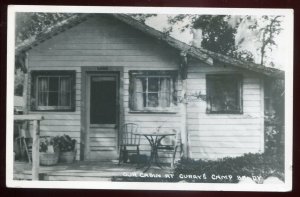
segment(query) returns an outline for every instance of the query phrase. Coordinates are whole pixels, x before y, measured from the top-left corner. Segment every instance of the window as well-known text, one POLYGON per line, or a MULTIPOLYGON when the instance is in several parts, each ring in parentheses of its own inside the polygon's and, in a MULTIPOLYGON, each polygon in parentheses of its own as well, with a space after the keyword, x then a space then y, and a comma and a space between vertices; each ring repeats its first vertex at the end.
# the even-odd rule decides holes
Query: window
POLYGON ((32 74, 32 84, 31 105, 33 110, 50 110, 67 111, 74 110, 74 95, 75 75, 75 71, 45 71, 41 72, 35 71, 32 74))
POLYGON ((264 111, 265 115, 269 115, 274 114, 273 104, 272 95, 272 94, 274 90, 272 90, 273 84, 274 86, 274 81, 269 79, 265 79, 264 82, 264 111))
POLYGON ((176 93, 175 89, 177 72, 171 71, 130 71, 130 106, 131 110, 138 111, 167 111, 172 108, 175 104, 176 100, 176 96, 174 96, 176 93))
POLYGON ((235 74, 222 74, 218 75, 206 75, 207 98, 207 113, 242 113, 242 76, 235 74))

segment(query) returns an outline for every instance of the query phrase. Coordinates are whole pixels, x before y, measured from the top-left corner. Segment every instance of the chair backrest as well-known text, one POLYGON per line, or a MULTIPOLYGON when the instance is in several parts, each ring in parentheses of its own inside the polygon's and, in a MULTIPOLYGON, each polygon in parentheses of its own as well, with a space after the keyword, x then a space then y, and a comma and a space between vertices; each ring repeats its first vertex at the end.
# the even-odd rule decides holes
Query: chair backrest
POLYGON ((179 130, 177 130, 173 129, 174 133, 176 133, 176 135, 170 136, 168 136, 164 137, 160 143, 162 145, 170 145, 168 146, 172 145, 170 146, 176 145, 181 143, 181 138, 179 130))
POLYGON ((123 124, 121 132, 121 145, 127 145, 125 144, 134 145, 138 145, 140 142, 140 136, 136 135, 133 134, 138 132, 138 125, 133 123, 126 123, 124 124, 123 124))
POLYGON ((32 138, 32 129, 33 131, 32 127, 32 123, 27 121, 15 121, 14 124, 15 124, 16 134, 19 136, 17 137, 26 138, 32 138))

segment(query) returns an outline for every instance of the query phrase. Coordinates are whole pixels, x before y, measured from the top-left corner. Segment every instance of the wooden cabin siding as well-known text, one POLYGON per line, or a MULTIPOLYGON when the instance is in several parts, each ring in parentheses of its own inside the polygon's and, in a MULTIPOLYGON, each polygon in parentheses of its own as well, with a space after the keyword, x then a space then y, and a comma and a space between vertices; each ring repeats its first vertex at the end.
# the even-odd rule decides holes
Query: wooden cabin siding
MULTIPOLYGON (((123 90, 124 122, 131 122, 139 124, 141 131, 154 131, 159 126, 163 125, 162 129, 180 129, 180 116, 178 113, 172 114, 155 114, 131 113, 129 107, 129 70, 177 70, 178 65, 177 52, 173 49, 167 47, 156 40, 147 36, 112 18, 98 16, 90 19, 71 29, 48 40, 29 51, 29 65, 31 70, 76 70, 76 112, 30 112, 33 113, 42 113, 45 117, 45 121, 43 121, 41 127, 41 135, 55 135, 65 133, 75 138, 80 142, 80 131, 85 128, 80 125, 81 105, 81 85, 82 67, 100 66, 109 67, 124 67, 122 74, 123 79, 123 90)), ((105 149, 109 149, 111 138, 106 135, 93 136, 93 142, 101 141, 102 147, 92 147, 95 149, 102 149, 105 145, 105 149)), ((142 137, 141 140, 141 153, 149 155, 150 149, 148 141, 142 137)), ((168 157, 167 154, 162 157, 168 157)))
POLYGON ((239 156, 245 153, 254 152, 263 152, 263 138, 264 132, 262 106, 263 95, 261 89, 261 80, 257 74, 253 74, 247 71, 243 71, 229 66, 225 67, 215 67, 199 63, 194 63, 189 67, 187 84, 189 94, 200 91, 202 94, 206 95, 206 74, 234 73, 238 73, 243 75, 242 95, 243 99, 243 114, 208 114, 206 111, 206 102, 202 100, 195 102, 189 102, 187 110, 188 114, 187 115, 188 130, 190 145, 190 151, 193 159, 214 159, 226 156, 239 156))

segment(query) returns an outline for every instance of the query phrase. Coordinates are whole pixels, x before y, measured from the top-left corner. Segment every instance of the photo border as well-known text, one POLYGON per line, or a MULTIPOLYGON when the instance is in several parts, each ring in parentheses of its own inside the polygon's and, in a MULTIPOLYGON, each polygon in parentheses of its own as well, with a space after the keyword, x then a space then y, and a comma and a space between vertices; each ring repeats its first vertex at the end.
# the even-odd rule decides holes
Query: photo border
POLYGON ((100 7, 80 6, 32 6, 10 5, 8 8, 7 55, 7 105, 6 118, 7 116, 6 133, 6 183, 7 187, 38 188, 92 189, 112 189, 157 190, 166 190, 217 191, 290 191, 292 188, 292 176, 293 124, 293 35, 294 30, 293 27, 294 22, 293 15, 293 10, 289 9, 259 9, 237 8, 181 8, 135 7, 105 6, 100 7), (64 181, 64 185, 59 181, 21 181, 13 180, 13 155, 11 154, 13 149, 13 132, 8 132, 13 130, 13 99, 8 98, 13 98, 14 82, 14 77, 15 39, 15 12, 50 12, 91 13, 138 13, 143 13, 172 14, 186 13, 191 14, 216 14, 245 15, 245 13, 253 15, 271 15, 275 13, 277 15, 285 15, 290 23, 287 27, 291 28, 288 31, 290 35, 287 40, 288 44, 291 48, 289 62, 285 67, 285 157, 285 184, 279 186, 259 184, 251 185, 239 185, 239 187, 235 184, 201 183, 147 183, 111 182, 79 181, 64 181))

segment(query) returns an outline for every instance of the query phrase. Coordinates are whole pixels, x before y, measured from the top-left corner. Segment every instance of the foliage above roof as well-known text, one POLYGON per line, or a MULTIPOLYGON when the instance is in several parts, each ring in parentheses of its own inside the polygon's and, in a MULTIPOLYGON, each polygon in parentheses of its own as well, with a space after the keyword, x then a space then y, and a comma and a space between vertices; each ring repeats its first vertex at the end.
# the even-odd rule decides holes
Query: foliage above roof
POLYGON ((73 15, 66 19, 56 23, 56 24, 47 28, 41 32, 37 35, 32 36, 16 46, 15 50, 16 54, 20 53, 21 52, 26 51, 37 45, 42 42, 60 33, 61 32, 65 31, 70 28, 77 25, 86 20, 88 16, 91 16, 91 14, 73 14, 73 15))
MULTIPOLYGON (((144 33, 164 42, 172 47, 177 49, 183 53, 198 60, 203 61, 211 65, 217 65, 216 62, 223 64, 230 65, 252 71, 272 77, 284 78, 284 71, 277 69, 269 67, 262 66, 257 64, 235 59, 231 57, 227 56, 200 48, 197 48, 180 41, 141 22, 140 22, 125 14, 112 14, 112 16, 121 21, 144 33)), ((74 15, 48 28, 44 31, 39 34, 40 35, 33 36, 28 39, 24 41, 15 47, 16 56, 22 57, 23 52, 27 51, 33 47, 46 40, 84 21, 89 17, 93 16, 95 14, 74 14, 74 15)), ((22 60, 17 62, 22 65, 22 60)))

